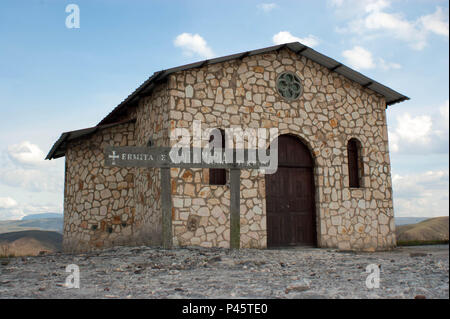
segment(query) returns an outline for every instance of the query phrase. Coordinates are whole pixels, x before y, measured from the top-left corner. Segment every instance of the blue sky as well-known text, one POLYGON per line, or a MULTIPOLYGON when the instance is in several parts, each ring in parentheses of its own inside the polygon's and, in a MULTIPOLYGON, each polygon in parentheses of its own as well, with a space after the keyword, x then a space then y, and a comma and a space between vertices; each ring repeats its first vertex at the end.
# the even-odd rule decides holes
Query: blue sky
POLYGON ((64 160, 43 161, 45 155, 62 132, 96 125, 101 119, 155 71, 204 59, 265 47, 284 42, 299 41, 410 97, 410 101, 390 106, 387 112, 390 140, 395 212, 396 216, 448 216, 449 176, 449 119, 449 14, 448 1, 433 0, 399 1, 391 0, 265 1, 185 1, 91 0, 87 1, 35 0, 2 0, 0 7, 0 219, 15 219, 31 213, 62 212, 64 160), (67 29, 65 8, 71 2, 80 8, 80 28, 67 29))

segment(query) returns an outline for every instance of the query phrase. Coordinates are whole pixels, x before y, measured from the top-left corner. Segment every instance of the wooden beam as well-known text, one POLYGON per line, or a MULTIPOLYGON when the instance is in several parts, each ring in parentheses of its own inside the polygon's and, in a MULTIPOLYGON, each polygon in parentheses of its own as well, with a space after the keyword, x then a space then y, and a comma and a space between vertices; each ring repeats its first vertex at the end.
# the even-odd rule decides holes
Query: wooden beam
POLYGON ((344 66, 341 64, 339 64, 335 66, 331 68, 330 67, 330 71, 334 71, 340 67, 344 66))
POLYGON ((300 54, 309 48, 306 46, 304 47, 296 52, 294 53, 299 54, 300 54))
POLYGON ((241 55, 240 55, 238 59, 241 60, 248 56, 249 56, 250 52, 251 51, 247 51, 245 52, 241 55))
POLYGON ((162 222, 162 244, 163 248, 167 249, 171 249, 173 244, 172 235, 172 208, 171 189, 170 172, 170 168, 160 168, 161 176, 161 200, 162 222))
POLYGON ((230 171, 230 249, 240 249, 240 169, 232 168, 230 171))
POLYGON ((197 67, 200 68, 206 65, 209 61, 210 60, 205 60, 197 67))

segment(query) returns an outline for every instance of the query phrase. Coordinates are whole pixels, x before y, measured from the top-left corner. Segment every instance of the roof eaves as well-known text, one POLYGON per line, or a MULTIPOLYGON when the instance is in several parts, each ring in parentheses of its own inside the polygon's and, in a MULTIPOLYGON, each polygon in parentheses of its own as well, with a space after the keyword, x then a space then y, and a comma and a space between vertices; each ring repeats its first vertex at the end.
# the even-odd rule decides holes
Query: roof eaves
POLYGON ((64 132, 66 133, 62 133, 59 139, 55 142, 53 146, 47 155, 45 159, 46 160, 50 160, 57 157, 54 156, 60 145, 65 141, 69 134, 70 133, 64 132))
POLYGON ((108 124, 104 125, 98 125, 93 127, 71 131, 62 133, 60 137, 55 143, 47 155, 45 159, 48 160, 55 159, 61 157, 65 155, 65 147, 68 141, 72 141, 77 139, 94 133, 100 130, 123 124, 134 122, 137 120, 135 119, 129 119, 131 120, 126 120, 108 124))
POLYGON ((386 104, 386 109, 388 105, 389 106, 405 101, 410 100, 410 98, 406 96, 400 98, 399 99, 393 100, 388 103, 387 101, 386 104))

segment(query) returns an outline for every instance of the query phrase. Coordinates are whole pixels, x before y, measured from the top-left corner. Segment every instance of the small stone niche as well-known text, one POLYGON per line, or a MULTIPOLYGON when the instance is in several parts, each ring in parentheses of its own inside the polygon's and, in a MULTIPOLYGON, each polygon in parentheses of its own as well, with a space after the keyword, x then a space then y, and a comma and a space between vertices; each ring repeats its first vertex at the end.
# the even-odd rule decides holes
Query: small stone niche
POLYGON ((199 225, 200 218, 197 216, 189 216, 187 222, 187 229, 188 231, 195 232, 197 229, 199 225))

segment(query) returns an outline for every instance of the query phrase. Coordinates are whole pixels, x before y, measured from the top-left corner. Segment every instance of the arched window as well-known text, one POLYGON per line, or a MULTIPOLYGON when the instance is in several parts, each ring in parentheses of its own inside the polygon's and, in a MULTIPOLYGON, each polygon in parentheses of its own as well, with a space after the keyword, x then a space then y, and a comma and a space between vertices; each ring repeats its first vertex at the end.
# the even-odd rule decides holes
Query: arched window
POLYGON ((354 188, 360 188, 362 185, 361 181, 363 174, 363 169, 361 157, 361 146, 360 142, 356 139, 353 138, 349 140, 347 147, 348 157, 349 184, 349 187, 354 188))
MULTIPOLYGON (((220 169, 213 168, 209 169, 209 184, 212 185, 225 185, 226 183, 226 169, 220 169)), ((224 130, 220 129, 216 129, 214 130, 213 130, 210 136, 209 142, 213 144, 214 147, 223 148, 225 148, 225 134, 224 130)))

